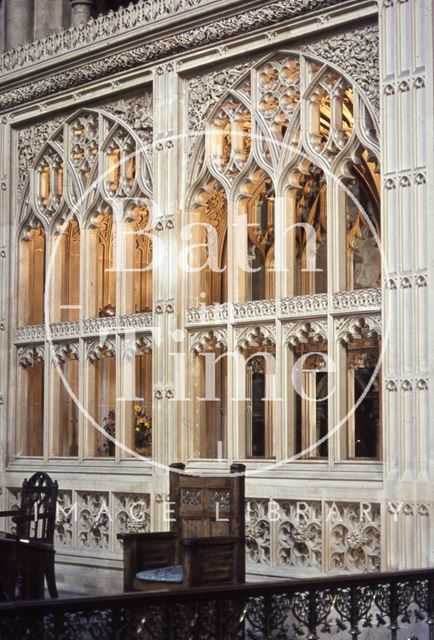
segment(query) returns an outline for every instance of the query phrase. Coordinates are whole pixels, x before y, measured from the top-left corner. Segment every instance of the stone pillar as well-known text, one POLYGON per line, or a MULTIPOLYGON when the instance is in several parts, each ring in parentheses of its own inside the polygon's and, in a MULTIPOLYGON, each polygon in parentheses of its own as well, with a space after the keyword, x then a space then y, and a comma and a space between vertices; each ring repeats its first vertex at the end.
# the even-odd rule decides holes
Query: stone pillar
POLYGON ((5 50, 17 48, 29 42, 33 41, 34 9, 34 0, 5 0, 5 50))
POLYGON ((72 15, 71 20, 72 26, 77 26, 83 23, 86 23, 90 18, 93 4, 93 0, 70 0, 71 4, 72 15))
MULTIPOLYGON (((154 199, 153 210, 154 228, 153 233, 160 241, 153 243, 153 313, 154 334, 153 349, 153 386, 154 392, 153 417, 153 457, 156 464, 154 468, 153 487, 158 496, 163 497, 169 493, 169 479, 167 467, 170 463, 184 461, 179 459, 178 430, 175 394, 176 376, 180 369, 174 354, 181 350, 176 331, 180 328, 175 295, 183 294, 176 286, 182 276, 177 265, 177 251, 176 232, 178 200, 179 158, 177 134, 179 115, 179 78, 171 62, 157 67, 154 73, 154 175, 153 179, 154 199)), ((154 529, 160 530, 169 528, 169 522, 164 520, 164 501, 154 501, 154 529)))
POLYGON ((380 7, 382 129, 381 133, 383 222, 382 233, 385 261, 383 265, 384 333, 387 345, 383 368, 384 471, 385 489, 385 526, 383 530, 385 545, 385 569, 404 569, 427 565, 427 557, 433 557, 432 531, 433 525, 434 423, 429 418, 434 409, 434 398, 428 394, 434 383, 434 359, 432 321, 434 309, 434 265, 431 248, 434 240, 433 201, 433 76, 432 72, 433 50, 432 4, 430 0, 382 0, 380 7))

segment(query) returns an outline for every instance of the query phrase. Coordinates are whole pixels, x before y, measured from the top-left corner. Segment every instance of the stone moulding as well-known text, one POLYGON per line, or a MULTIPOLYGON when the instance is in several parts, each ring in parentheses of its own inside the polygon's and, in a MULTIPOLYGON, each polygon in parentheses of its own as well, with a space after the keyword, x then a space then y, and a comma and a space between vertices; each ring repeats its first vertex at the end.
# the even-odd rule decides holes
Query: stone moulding
MULTIPOLYGON (((162 58, 192 50, 194 48, 213 44, 229 38, 252 32, 258 29, 274 25, 291 18, 303 15, 308 12, 342 4, 342 0, 281 0, 262 7, 244 11, 239 14, 196 27, 180 33, 156 40, 152 42, 70 69, 4 92, 0 94, 0 110, 6 110, 33 100, 50 96, 62 91, 72 89, 117 73, 123 72, 144 64, 154 62, 162 58)), ((34 63, 44 58, 44 47, 40 41, 28 46, 34 46, 34 63), (38 54, 38 45, 41 50, 38 54)), ((57 52, 51 52, 50 58, 64 51, 61 46, 57 52)), ((65 48, 66 53, 71 48, 65 48)), ((125 30, 132 28, 128 25, 125 30)), ((117 35, 116 31, 110 35, 117 35)))
POLYGON ((238 322, 267 319, 274 319, 277 313, 280 318, 299 317, 324 316, 330 313, 338 315, 352 315, 368 310, 376 312, 381 311, 382 301, 381 289, 371 288, 337 293, 332 296, 330 309, 328 305, 328 294, 321 294, 284 298, 278 301, 268 300, 229 304, 228 303, 197 307, 190 307, 185 310, 185 325, 194 325, 223 324, 227 322, 238 322))
MULTIPOLYGON (((78 321, 62 322, 50 324, 50 339, 77 338, 84 335, 88 336, 97 335, 101 335, 128 332, 135 329, 140 330, 152 328, 152 312, 146 312, 115 317, 86 319, 82 321, 78 321)), ((30 326, 19 327, 16 332, 16 343, 43 342, 46 338, 45 325, 28 325, 30 326)))

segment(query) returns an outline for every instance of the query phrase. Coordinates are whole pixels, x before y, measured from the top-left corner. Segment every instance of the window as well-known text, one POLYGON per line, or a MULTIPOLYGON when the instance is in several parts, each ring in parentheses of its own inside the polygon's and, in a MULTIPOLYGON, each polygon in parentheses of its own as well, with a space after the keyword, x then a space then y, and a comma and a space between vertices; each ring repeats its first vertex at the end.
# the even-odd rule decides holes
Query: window
POLYGON ((92 110, 81 110, 66 120, 53 135, 35 159, 21 202, 18 277, 20 294, 17 335, 18 364, 16 408, 19 426, 15 452, 19 456, 48 456, 74 459, 127 457, 127 451, 116 447, 110 436, 121 438, 131 451, 142 449, 143 441, 135 428, 143 418, 152 419, 152 361, 149 348, 137 347, 136 386, 129 390, 128 399, 138 393, 140 410, 134 411, 135 403, 124 402, 122 396, 121 353, 136 329, 139 341, 148 341, 150 334, 152 299, 152 273, 147 268, 152 260, 152 240, 147 233, 152 231, 150 166, 141 142, 115 119, 92 110), (48 315, 49 333, 44 324, 44 292, 49 300, 48 315))
MULTIPOLYGON (((350 367, 340 347, 356 322, 379 325, 381 265, 378 244, 381 235, 378 130, 369 104, 348 77, 311 55, 279 51, 254 65, 224 95, 209 115, 204 137, 193 149, 190 201, 204 199, 208 184, 218 185, 219 196, 226 204, 219 209, 220 229, 224 228, 229 272, 227 299, 209 292, 222 290, 225 274, 193 274, 188 321, 211 331, 218 321, 228 326, 228 353, 244 353, 248 375, 249 402, 234 412, 233 437, 236 457, 271 457, 275 452, 285 460, 300 454, 303 461, 371 460, 379 458, 380 409, 378 380, 339 434, 332 431, 360 397, 370 370, 350 367), (257 343, 246 345, 246 336, 270 330, 273 326, 276 360, 287 364, 275 379, 283 391, 282 409, 264 400, 269 377, 260 356, 246 362, 260 348, 257 343), (301 379, 302 395, 290 385, 292 369, 301 358, 304 364, 301 379), (228 299, 229 307, 221 308, 214 304, 228 299), (350 318, 355 309, 361 313, 356 319, 350 318), (361 425, 369 418, 371 427, 361 425)), ((228 358, 228 381, 239 378, 236 359, 228 358)), ((189 241, 195 247, 199 235, 189 241)), ((200 220, 206 221, 203 207, 200 220)), ((209 249, 202 248, 202 259, 209 249)))

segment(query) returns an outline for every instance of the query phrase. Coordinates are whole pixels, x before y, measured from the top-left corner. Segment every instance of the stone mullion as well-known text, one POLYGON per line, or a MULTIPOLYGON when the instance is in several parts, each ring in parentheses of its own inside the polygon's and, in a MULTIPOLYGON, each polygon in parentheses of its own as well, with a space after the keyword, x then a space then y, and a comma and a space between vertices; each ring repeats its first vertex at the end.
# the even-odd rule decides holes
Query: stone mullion
MULTIPOLYGON (((327 351, 329 359, 328 367, 329 371, 328 378, 328 429, 330 433, 338 423, 344 413, 346 405, 346 386, 343 380, 346 371, 342 369, 342 347, 336 340, 335 321, 331 312, 333 307, 332 302, 333 293, 345 290, 346 262, 345 221, 345 204, 345 196, 341 183, 327 178, 327 290, 328 294, 327 323, 327 351)), ((342 453, 342 440, 345 436, 346 427, 342 427, 328 441, 328 463, 331 468, 342 453)))
POLYGON ((16 380, 16 368, 15 345, 11 349, 11 359, 9 355, 8 345, 13 343, 15 313, 13 311, 13 304, 9 303, 12 294, 10 278, 13 273, 12 262, 14 253, 10 250, 13 246, 11 233, 13 216, 12 199, 10 158, 15 156, 11 152, 11 131, 6 116, 0 122, 0 185, 0 284, 2 293, 0 297, 0 434, 0 476, 3 488, 5 486, 4 469, 7 459, 11 454, 11 444, 8 438, 12 439, 12 434, 7 432, 7 424, 16 424, 14 408, 10 398, 15 398, 15 389, 12 380, 16 380), (7 392, 6 384, 9 384, 8 405, 6 400, 7 392))
MULTIPOLYGON (((176 137, 178 126, 178 87, 179 79, 171 64, 157 67, 154 77, 154 218, 155 222, 154 231, 158 238, 153 247, 153 258, 154 328, 153 375, 154 398, 153 405, 153 459, 162 466, 178 460, 177 442, 178 432, 174 384, 175 384, 175 358, 169 354, 176 352, 178 347, 172 338, 173 331, 177 329, 176 323, 178 319, 175 310, 177 259, 177 251, 175 226, 178 203, 178 144, 176 137)), ((153 470, 155 491, 163 495, 168 493, 168 477, 163 467, 155 466, 153 470)), ((166 528, 169 524, 163 522, 163 505, 161 501, 154 500, 153 525, 156 530, 166 528)))
MULTIPOLYGON (((381 69, 381 95, 383 111, 381 143, 382 149, 383 212, 382 233, 385 257, 383 268, 384 332, 387 350, 382 369, 384 449, 385 461, 384 465, 386 500, 412 500, 422 498, 430 492, 427 483, 429 460, 434 458, 433 451, 428 456, 426 450, 429 445, 429 413, 425 397, 434 366, 433 360, 427 366, 425 353, 430 353, 430 339, 428 323, 429 311, 434 309, 434 295, 426 285, 433 266, 426 257, 425 243, 432 244, 434 227, 421 208, 429 210, 433 195, 432 182, 433 160, 432 145, 426 145, 427 135, 433 134, 425 128, 433 119, 433 101, 425 86, 432 86, 432 36, 431 3, 427 0, 410 0, 398 2, 387 1, 381 3, 380 13, 381 69)), ((402 557, 412 557, 409 545, 414 544, 413 536, 405 535, 399 551, 391 546, 387 554, 387 567, 404 567, 402 557)), ((397 525, 393 518, 388 518, 384 541, 394 539, 393 527, 397 525)), ((415 516, 411 511, 405 519, 415 527, 415 516)), ((434 401, 430 398, 430 409, 434 409, 434 401)), ((420 555, 415 552, 413 566, 420 555)))

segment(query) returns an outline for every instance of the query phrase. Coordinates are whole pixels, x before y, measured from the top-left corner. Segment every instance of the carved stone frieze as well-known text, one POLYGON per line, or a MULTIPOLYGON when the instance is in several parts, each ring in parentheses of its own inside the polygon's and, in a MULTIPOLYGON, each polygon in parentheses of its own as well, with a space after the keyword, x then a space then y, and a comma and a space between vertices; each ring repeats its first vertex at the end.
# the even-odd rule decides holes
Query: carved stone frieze
POLYGON ((193 146, 198 132, 202 131, 206 119, 212 109, 223 96, 238 80, 243 74, 249 71, 254 62, 252 59, 247 62, 227 67, 204 74, 189 79, 187 91, 188 97, 188 134, 192 136, 191 143, 193 146))
POLYGON ((358 85, 363 91, 377 111, 379 113, 379 33, 377 24, 371 24, 332 36, 327 36, 306 45, 303 49, 332 63, 347 73, 358 85))
POLYGON ((233 311, 234 319, 238 320, 243 319, 257 319, 274 317, 276 313, 276 304, 275 300, 259 300, 261 301, 246 302, 233 305, 233 311))
POLYGON ((328 298, 327 294, 315 294, 317 295, 300 296, 285 298, 280 301, 280 309, 279 313, 283 316, 304 315, 319 315, 327 313, 327 308, 328 298))
POLYGON ((215 304, 215 305, 186 308, 185 319, 186 324, 206 323, 206 324, 225 321, 228 319, 228 304, 215 304))
POLYGON ((26 342, 43 341, 45 338, 45 329, 44 325, 27 325, 29 326, 19 327, 16 332, 16 342, 26 342))
POLYGON ((333 311, 349 311, 368 308, 381 309, 382 300, 381 289, 377 288, 370 288, 368 289, 362 289, 346 292, 341 292, 333 295, 333 311))
POLYGON ((101 105, 103 110, 113 114, 132 127, 137 135, 146 144, 146 150, 149 155, 152 151, 153 131, 153 114, 152 93, 146 90, 142 95, 123 98, 101 105))
MULTIPOLYGON (((161 38, 151 43, 136 47, 125 52, 107 56, 97 61, 64 71, 5 92, 0 95, 0 108, 5 109, 82 85, 169 56, 192 50, 193 48, 217 43, 223 40, 276 24, 309 11, 339 4, 341 0, 280 0, 264 7, 244 11, 238 15, 225 18, 165 38, 161 38)), ((8 61, 8 67, 15 66, 8 61)), ((9 60, 14 56, 5 53, 9 56, 9 60)))

